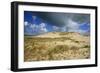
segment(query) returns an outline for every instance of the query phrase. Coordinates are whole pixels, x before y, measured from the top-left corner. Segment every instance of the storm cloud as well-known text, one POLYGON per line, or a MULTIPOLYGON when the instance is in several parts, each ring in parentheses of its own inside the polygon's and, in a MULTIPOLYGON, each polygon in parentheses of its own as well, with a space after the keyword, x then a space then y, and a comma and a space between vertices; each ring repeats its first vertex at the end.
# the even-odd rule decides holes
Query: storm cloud
POLYGON ((36 12, 36 15, 43 19, 44 20, 53 24, 57 26, 64 26, 68 24, 68 21, 69 19, 80 24, 84 22, 89 23, 90 23, 90 15, 89 14, 85 14, 73 13, 65 13, 51 12, 36 12))
MULTIPOLYGON (((34 33, 41 33, 43 30, 44 34, 46 32, 52 31, 65 32, 77 32, 83 34, 88 33, 89 35, 90 31, 90 14, 76 13, 68 13, 54 12, 37 12, 25 11, 28 12, 26 13, 31 12, 32 15, 29 17, 31 17, 29 21, 31 20, 32 25, 30 26, 35 26, 35 28, 33 30, 38 30, 38 31, 34 33), (35 25, 34 24, 35 20, 36 21, 35 25), (39 28, 36 29, 37 26, 39 28), (45 24, 48 26, 43 25, 45 24), (42 21, 41 22, 41 23, 38 22, 42 21), (32 17, 32 21, 31 19, 32 17), (49 27, 48 25, 49 23, 49 27), (38 19, 40 20, 37 20, 38 19), (44 24, 41 24, 42 23, 44 24)), ((25 25, 28 25, 29 22, 28 21, 26 22, 25 20, 25 25)))

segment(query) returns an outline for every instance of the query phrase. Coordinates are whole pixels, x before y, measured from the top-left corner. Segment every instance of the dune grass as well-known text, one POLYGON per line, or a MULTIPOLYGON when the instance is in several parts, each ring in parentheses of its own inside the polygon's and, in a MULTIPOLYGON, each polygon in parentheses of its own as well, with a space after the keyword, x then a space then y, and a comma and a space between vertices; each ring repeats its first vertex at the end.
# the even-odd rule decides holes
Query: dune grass
MULTIPOLYGON (((86 59, 90 57, 90 45, 84 45, 81 47, 71 45, 67 45, 66 41, 65 44, 64 45, 56 43, 59 42, 64 43, 62 40, 73 40, 70 38, 33 38, 25 37, 24 40, 25 44, 24 42, 24 61, 27 62, 36 61, 51 60, 63 60, 78 59, 86 59)), ((81 42, 75 41, 72 42, 79 44, 81 42)))

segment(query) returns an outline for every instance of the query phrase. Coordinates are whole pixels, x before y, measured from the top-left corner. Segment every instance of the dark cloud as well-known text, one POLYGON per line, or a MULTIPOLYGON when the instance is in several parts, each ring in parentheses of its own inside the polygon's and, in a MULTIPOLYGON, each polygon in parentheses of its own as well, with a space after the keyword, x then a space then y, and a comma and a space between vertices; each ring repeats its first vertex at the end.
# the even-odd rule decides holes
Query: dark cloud
POLYGON ((49 30, 52 31, 67 32, 78 32, 83 34, 87 33, 88 35, 90 32, 90 28, 89 30, 90 25, 90 14, 86 14, 74 13, 66 13, 52 12, 31 12, 32 14, 30 17, 30 20, 29 17, 28 15, 27 18, 28 20, 29 18, 29 21, 26 22, 25 23, 25 32, 29 34, 33 34, 31 35, 35 34, 36 35, 42 33, 49 32, 49 30), (35 23, 34 25, 33 20, 36 22, 38 22, 37 19, 39 19, 42 23, 43 24, 39 23, 35 23), (44 23, 47 23, 48 26, 48 24, 53 28, 50 28, 48 29, 44 23), (29 22, 32 17, 32 19, 33 19, 31 24, 29 23, 31 22, 29 22), (89 26, 87 26, 88 24, 89 26))
POLYGON ((70 19, 80 24, 85 22, 88 23, 86 22, 90 23, 90 15, 89 14, 85 14, 73 13, 65 13, 51 12, 35 12, 37 16, 43 19, 43 20, 55 25, 55 26, 59 26, 62 27, 68 24, 68 19, 70 19))

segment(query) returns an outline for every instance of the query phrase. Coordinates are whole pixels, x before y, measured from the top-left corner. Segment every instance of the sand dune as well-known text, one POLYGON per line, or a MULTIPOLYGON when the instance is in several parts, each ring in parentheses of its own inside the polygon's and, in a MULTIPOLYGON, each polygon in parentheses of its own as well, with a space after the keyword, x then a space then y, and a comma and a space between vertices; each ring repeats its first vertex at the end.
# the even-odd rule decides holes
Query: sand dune
POLYGON ((24 61, 34 61, 49 60, 63 60, 78 59, 86 59, 90 58, 90 38, 89 36, 85 36, 75 32, 50 32, 48 33, 42 34, 37 36, 29 37, 30 36, 26 37, 25 38, 25 42, 24 61))

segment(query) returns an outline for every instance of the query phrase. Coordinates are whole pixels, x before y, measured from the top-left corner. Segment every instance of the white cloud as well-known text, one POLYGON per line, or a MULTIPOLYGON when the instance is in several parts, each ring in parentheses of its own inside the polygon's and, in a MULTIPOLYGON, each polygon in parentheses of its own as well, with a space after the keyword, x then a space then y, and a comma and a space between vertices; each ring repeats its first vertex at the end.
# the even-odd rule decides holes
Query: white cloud
POLYGON ((45 23, 41 23, 40 26, 41 28, 45 28, 46 26, 46 24, 45 23))
POLYGON ((61 30, 61 31, 66 32, 67 31, 66 27, 62 27, 61 30))
POLYGON ((68 21, 68 26, 67 24, 68 29, 68 32, 77 32, 83 34, 87 33, 87 30, 84 30, 80 29, 80 27, 81 25, 76 22, 71 20, 70 18, 68 21))
POLYGON ((33 29, 37 26, 35 24, 31 24, 30 27, 31 28, 33 29))
POLYGON ((70 19, 68 21, 67 27, 69 32, 79 32, 79 30, 80 24, 79 24, 76 22, 70 19))
POLYGON ((33 24, 30 25, 30 29, 32 29, 34 35, 34 33, 40 34, 38 33, 44 33, 48 31, 46 27, 46 24, 44 23, 40 23, 39 25, 33 24))
POLYGON ((38 26, 40 31, 38 32, 43 33, 44 33, 48 31, 46 27, 46 24, 44 23, 40 23, 42 24, 38 24, 40 25, 38 26))
POLYGON ((70 18, 68 21, 67 27, 71 30, 75 29, 74 30, 80 29, 79 28, 80 24, 77 24, 79 23, 72 21, 70 18))
POLYGON ((55 26, 53 26, 53 30, 56 31, 60 30, 59 29, 59 27, 55 26))
POLYGON ((40 33, 44 33, 48 31, 47 30, 46 28, 41 28, 40 31, 40 33))
POLYGON ((26 20, 24 23, 25 26, 28 26, 29 24, 26 20))
POLYGON ((56 31, 60 31, 65 32, 66 31, 66 27, 61 27, 53 26, 53 30, 56 31))
POLYGON ((74 32, 78 32, 79 30, 80 24, 79 24, 71 19, 68 19, 65 26, 63 27, 61 27, 53 26, 53 30, 55 31, 59 31, 66 32, 64 31, 74 32))

